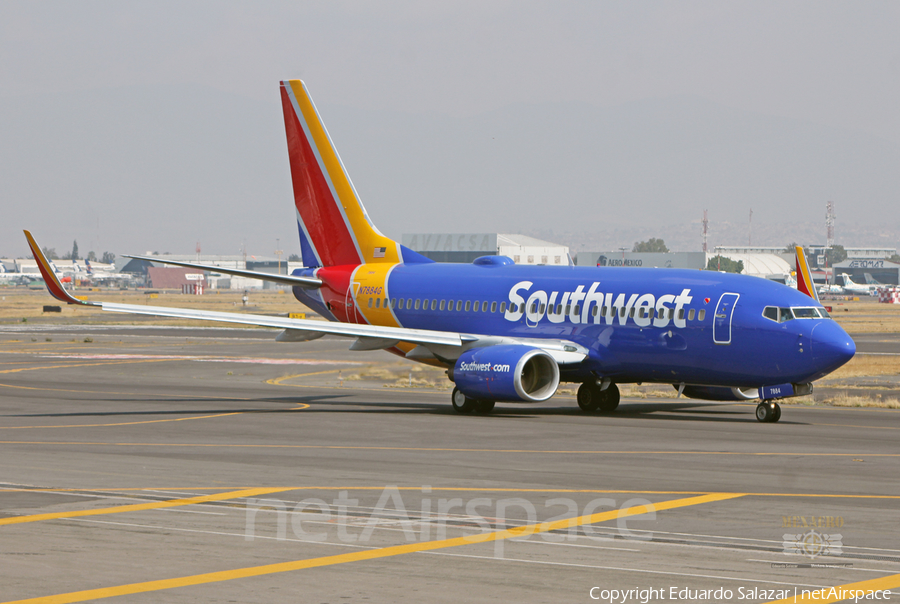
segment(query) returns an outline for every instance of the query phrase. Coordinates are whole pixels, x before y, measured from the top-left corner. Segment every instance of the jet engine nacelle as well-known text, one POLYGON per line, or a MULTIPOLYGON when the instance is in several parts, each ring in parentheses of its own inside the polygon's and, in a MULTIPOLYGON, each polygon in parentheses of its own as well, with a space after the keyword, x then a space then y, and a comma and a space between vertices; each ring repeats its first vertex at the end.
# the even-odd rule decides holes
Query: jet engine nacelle
POLYGON ((461 354, 450 373, 450 377, 462 393, 471 399, 498 401, 539 402, 549 399, 557 390, 560 379, 559 367, 552 356, 540 349, 523 345, 498 345, 471 349, 461 354))
MULTIPOLYGON (((717 401, 739 401, 759 399, 759 388, 738 388, 707 386, 692 385, 684 386, 683 395, 690 398, 717 401)), ((676 389, 680 386, 674 385, 676 389)))

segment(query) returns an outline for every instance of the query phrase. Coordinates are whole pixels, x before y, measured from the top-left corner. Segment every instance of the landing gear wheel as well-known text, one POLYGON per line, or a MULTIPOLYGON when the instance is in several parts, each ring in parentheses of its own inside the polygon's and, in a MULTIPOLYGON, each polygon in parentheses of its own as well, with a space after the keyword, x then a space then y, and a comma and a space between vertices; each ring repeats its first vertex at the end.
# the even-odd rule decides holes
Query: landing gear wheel
POLYGON ((781 410, 779 404, 769 401, 764 401, 759 403, 756 409, 756 417, 758 421, 765 423, 773 423, 779 421, 781 414, 781 410))
POLYGON ((477 401, 474 400, 467 397, 455 386, 451 395, 451 402, 454 409, 457 413, 466 414, 472 412, 476 407, 477 401))
POLYGON ((579 388, 577 395, 577 401, 579 406, 583 411, 588 412, 600 411, 603 412, 612 412, 618 407, 620 396, 619 389, 615 384, 611 384, 604 390, 594 381, 583 383, 579 388))
POLYGON ((601 392, 602 398, 601 400, 600 411, 606 413, 615 411, 619 404, 620 400, 620 393, 616 384, 610 384, 608 388, 601 392))
POLYGON ((600 392, 599 387, 593 382, 584 382, 579 388, 577 392, 577 403, 581 410, 585 412, 594 412, 600 407, 600 392))
POLYGON ((495 401, 485 400, 480 400, 476 402, 474 410, 476 413, 483 414, 489 414, 493 409, 495 405, 495 401))

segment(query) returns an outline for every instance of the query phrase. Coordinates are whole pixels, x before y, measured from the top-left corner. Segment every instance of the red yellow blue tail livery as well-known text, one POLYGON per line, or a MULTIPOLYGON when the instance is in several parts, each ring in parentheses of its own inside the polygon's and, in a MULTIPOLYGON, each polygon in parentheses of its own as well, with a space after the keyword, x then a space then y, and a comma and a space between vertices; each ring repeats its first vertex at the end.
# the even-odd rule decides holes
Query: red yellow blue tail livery
POLYGON ((643 382, 672 384, 681 395, 712 400, 759 400, 755 415, 760 422, 778 421, 782 412, 776 400, 812 392, 812 383, 846 363, 855 354, 855 343, 819 304, 801 248, 797 248, 798 291, 766 279, 708 271, 611 267, 519 266, 506 256, 484 256, 469 264, 435 263, 383 235, 372 223, 303 82, 283 81, 280 88, 303 267, 286 276, 173 261, 167 263, 272 281, 291 286, 296 298, 329 320, 320 321, 78 300, 67 292, 29 231, 25 233, 52 296, 67 303, 97 306, 106 311, 197 319, 280 328, 278 342, 302 342, 328 335, 352 338, 351 350, 386 350, 411 360, 445 368, 455 386, 450 400, 457 413, 490 412, 496 402, 535 403, 552 397, 562 382, 579 383, 577 403, 584 412, 613 412, 620 402, 617 384, 643 382))

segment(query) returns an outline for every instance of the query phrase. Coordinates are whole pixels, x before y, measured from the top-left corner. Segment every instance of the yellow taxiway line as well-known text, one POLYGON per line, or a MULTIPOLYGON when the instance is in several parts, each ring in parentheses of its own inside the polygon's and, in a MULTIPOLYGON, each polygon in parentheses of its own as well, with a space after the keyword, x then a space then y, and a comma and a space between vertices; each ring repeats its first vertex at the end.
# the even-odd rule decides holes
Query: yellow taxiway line
MULTIPOLYGON (((227 443, 160 443, 138 442, 62 441, 6 441, 0 440, 0 444, 28 444, 108 446, 161 447, 253 448, 342 450, 365 451, 388 451, 476 453, 563 455, 571 456, 580 455, 633 455, 638 456, 649 455, 670 456, 674 455, 693 456, 751 456, 774 457, 810 457, 889 458, 900 457, 900 453, 874 453, 860 452, 840 453, 836 452, 818 453, 763 451, 720 451, 654 450, 545 450, 466 448, 362 446, 338 445, 307 445, 259 443, 253 444, 227 443)), ((296 404, 306 406, 288 410, 297 410, 309 407, 305 402, 296 404)))
MULTIPOLYGON (((871 602, 876 601, 873 597, 859 596, 859 600, 853 600, 858 591, 863 593, 888 590, 900 587, 900 573, 889 576, 838 586, 816 590, 807 590, 808 593, 799 592, 796 597, 792 596, 784 599, 769 602, 768 604, 793 604, 803 602, 814 602, 818 604, 828 604, 848 600, 871 602)), ((885 599, 882 595, 881 602, 885 599)))
POLYGON ((250 497, 277 492, 294 490, 290 488, 254 488, 235 491, 155 502, 117 506, 105 508, 82 510, 0 518, 0 526, 59 519, 130 512, 146 510, 176 507, 214 501, 219 501, 240 498, 250 497))
POLYGON ((222 571, 206 573, 170 579, 157 580, 7 602, 2 604, 65 604, 103 598, 143 593, 224 581, 389 557, 400 555, 530 536, 535 534, 659 511, 742 497, 743 494, 718 493, 655 503, 650 506, 636 506, 623 510, 616 510, 490 532, 447 539, 406 544, 329 556, 222 571))

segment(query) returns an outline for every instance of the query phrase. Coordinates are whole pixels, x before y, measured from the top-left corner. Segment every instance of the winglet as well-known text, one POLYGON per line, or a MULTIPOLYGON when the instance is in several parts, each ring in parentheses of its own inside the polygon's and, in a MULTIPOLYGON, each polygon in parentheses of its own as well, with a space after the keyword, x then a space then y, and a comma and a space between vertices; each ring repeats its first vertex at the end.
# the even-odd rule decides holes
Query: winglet
POLYGON ((816 302, 820 302, 816 290, 802 246, 795 246, 796 269, 797 277, 797 290, 813 298, 816 302))
POLYGON ((25 235, 49 292, 53 297, 61 301, 71 304, 94 306, 100 305, 98 303, 88 302, 77 299, 67 292, 52 269, 49 261, 44 254, 32 235, 28 230, 23 230, 25 235))

